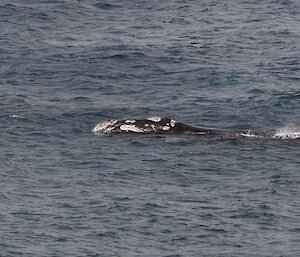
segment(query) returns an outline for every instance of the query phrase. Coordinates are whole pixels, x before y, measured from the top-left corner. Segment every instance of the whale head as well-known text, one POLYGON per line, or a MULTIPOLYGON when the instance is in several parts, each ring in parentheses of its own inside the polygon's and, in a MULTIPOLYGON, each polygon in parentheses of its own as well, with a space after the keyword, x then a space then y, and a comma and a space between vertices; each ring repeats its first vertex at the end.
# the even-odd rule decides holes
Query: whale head
POLYGON ((96 124, 92 131, 92 132, 97 133, 104 133, 102 134, 111 133, 120 133, 124 132, 133 133, 172 133, 176 130, 175 125, 176 127, 176 122, 174 119, 164 118, 159 117, 155 116, 156 117, 150 117, 146 119, 138 120, 130 119, 122 120, 118 120, 114 119, 106 121, 96 124))
POLYGON ((97 133, 107 133, 114 129, 115 127, 114 125, 119 121, 117 120, 107 120, 109 121, 105 121, 97 124, 92 130, 92 132, 97 133))

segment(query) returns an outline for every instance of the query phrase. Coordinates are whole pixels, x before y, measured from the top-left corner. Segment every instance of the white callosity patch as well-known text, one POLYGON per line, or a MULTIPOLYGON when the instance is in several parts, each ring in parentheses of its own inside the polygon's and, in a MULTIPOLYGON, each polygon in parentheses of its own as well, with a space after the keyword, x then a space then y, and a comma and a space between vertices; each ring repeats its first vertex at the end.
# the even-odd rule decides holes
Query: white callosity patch
POLYGON ((112 130, 114 129, 114 125, 119 121, 117 120, 109 120, 104 122, 103 122, 96 125, 92 130, 94 133, 108 133, 112 130))
POLYGON ((170 123, 171 127, 174 127, 176 123, 177 122, 173 119, 171 119, 170 123))
POLYGON ((142 128, 137 127, 134 125, 121 125, 120 128, 120 130, 127 132, 131 132, 142 133, 145 131, 141 129, 142 128))
POLYGON ((170 127, 168 126, 164 126, 163 125, 162 130, 166 131, 170 129, 170 127))
POLYGON ((128 119, 124 121, 126 122, 124 123, 130 124, 135 123, 135 120, 132 120, 128 119))
POLYGON ((153 124, 144 124, 144 129, 143 127, 144 132, 150 132, 157 131, 156 126, 153 124))
MULTIPOLYGON (((144 124, 144 132, 149 132, 153 131, 153 128, 148 125, 150 124, 144 124)), ((155 126, 154 125, 154 127, 155 127, 155 126)))
POLYGON ((153 131, 157 131, 157 130, 154 124, 152 124, 150 125, 153 130, 153 131))
POLYGON ((160 122, 162 120, 161 117, 155 116, 154 117, 150 117, 146 119, 154 122, 160 122))

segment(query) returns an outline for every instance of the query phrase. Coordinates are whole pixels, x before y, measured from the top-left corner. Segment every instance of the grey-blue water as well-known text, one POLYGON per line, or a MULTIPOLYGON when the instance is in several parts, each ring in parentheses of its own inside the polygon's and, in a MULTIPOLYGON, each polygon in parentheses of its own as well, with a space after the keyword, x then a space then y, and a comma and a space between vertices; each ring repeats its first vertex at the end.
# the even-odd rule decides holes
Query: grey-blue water
POLYGON ((168 1, 117 0, 113 1, 81 0, 1 0, 0 5, 0 158, 0 256, 220 256, 300 256, 300 139, 268 139, 260 138, 220 139, 185 136, 117 135, 95 135, 90 131, 96 123, 112 118, 143 118, 155 115, 174 118, 187 124, 225 129, 274 130, 284 135, 300 135, 300 4, 298 0, 232 1, 205 0, 201 1, 172 0, 168 1))

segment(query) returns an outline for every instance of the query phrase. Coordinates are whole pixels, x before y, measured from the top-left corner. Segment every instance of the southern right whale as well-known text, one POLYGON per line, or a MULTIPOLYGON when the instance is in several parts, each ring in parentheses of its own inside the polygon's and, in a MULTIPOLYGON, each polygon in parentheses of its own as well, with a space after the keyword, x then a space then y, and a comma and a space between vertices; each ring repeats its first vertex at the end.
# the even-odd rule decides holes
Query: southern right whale
POLYGON ((96 124, 92 131, 93 133, 112 134, 154 134, 161 135, 166 134, 181 135, 179 134, 188 135, 196 135, 214 138, 222 138, 226 139, 241 138, 249 138, 272 139, 300 139, 300 132, 294 129, 284 128, 279 130, 265 131, 246 130, 224 129, 215 129, 211 128, 194 126, 183 123, 170 118, 163 118, 155 116, 144 119, 125 119, 121 120, 113 119, 96 124))
POLYGON ((126 133, 151 134, 185 134, 202 135, 216 137, 228 137, 238 135, 253 136, 258 136, 258 132, 251 131, 251 135, 250 135, 249 131, 235 130, 230 130, 214 129, 203 127, 192 126, 184 123, 175 121, 174 119, 168 118, 162 118, 157 116, 155 117, 151 117, 144 119, 130 119, 120 120, 114 119, 102 122, 97 124, 92 130, 95 133, 103 133, 105 134, 110 133, 114 134, 119 133, 126 133))

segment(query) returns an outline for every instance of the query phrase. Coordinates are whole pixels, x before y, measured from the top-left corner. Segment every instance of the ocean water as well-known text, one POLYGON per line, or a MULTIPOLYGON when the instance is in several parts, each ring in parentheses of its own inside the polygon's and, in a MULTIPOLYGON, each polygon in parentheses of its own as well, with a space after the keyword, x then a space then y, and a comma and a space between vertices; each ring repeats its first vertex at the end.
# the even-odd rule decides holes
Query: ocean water
POLYGON ((300 4, 298 0, 234 1, 205 0, 201 1, 170 0, 166 1, 34 0, 1 0, 0 5, 0 147, 0 256, 182 256, 300 256, 300 4), (153 116, 170 117, 188 124, 217 128, 268 131, 276 131, 277 138, 257 138, 250 135, 241 138, 222 139, 177 135, 94 135, 91 130, 96 123, 113 118, 143 118, 153 116))

